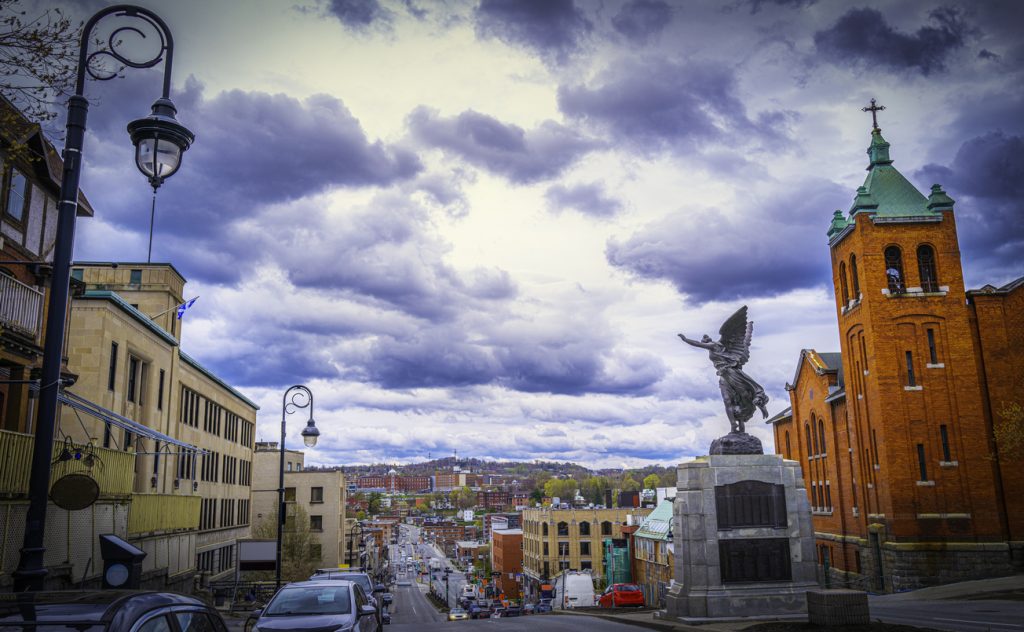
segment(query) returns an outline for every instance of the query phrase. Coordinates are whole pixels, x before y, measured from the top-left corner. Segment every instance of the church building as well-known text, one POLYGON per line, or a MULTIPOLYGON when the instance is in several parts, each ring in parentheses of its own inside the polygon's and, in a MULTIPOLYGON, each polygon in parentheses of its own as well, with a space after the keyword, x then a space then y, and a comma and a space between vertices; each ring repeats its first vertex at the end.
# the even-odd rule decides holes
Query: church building
POLYGON ((871 133, 866 181, 857 191, 848 215, 836 210, 828 232, 841 352, 802 351, 789 390, 791 407, 770 419, 777 453, 801 463, 812 509, 819 565, 832 586, 891 591, 1019 572, 1024 568, 1024 458, 1019 437, 1024 428, 1020 413, 1024 396, 1024 276, 1004 286, 965 290, 952 200, 937 183, 926 197, 896 169, 876 120, 871 133))

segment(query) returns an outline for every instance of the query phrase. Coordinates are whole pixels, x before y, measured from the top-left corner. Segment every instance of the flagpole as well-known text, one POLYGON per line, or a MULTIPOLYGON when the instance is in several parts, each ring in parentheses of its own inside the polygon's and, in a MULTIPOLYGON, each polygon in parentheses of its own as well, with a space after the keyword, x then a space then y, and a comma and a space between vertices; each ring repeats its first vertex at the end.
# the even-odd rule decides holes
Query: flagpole
POLYGON ((178 304, 153 316, 150 316, 151 320, 154 320, 159 317, 166 314, 171 311, 179 308, 182 306, 194 301, 200 297, 198 295, 192 299, 188 301, 183 302, 182 304, 178 304))

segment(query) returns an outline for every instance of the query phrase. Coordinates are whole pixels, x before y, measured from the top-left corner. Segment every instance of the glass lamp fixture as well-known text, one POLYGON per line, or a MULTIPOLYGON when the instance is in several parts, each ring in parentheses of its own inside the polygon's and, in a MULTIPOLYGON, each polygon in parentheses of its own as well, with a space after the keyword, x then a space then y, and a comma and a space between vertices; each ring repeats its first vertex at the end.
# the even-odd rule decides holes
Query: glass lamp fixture
POLYGON ((318 429, 316 428, 314 420, 310 418, 301 434, 306 447, 311 448, 316 446, 320 433, 318 429))
POLYGON ((175 119, 176 108, 168 98, 160 98, 153 104, 150 116, 130 122, 127 127, 132 141, 136 148, 136 166, 147 178, 154 189, 158 188, 164 180, 174 174, 180 166, 183 152, 189 148, 194 139, 194 134, 175 119))

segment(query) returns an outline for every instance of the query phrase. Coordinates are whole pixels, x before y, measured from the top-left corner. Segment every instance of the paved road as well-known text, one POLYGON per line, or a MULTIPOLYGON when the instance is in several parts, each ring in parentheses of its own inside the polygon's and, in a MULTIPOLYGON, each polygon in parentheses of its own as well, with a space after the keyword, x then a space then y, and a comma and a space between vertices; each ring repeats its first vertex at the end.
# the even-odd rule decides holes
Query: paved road
POLYGON ((487 630, 492 632, 623 632, 648 629, 643 627, 606 621, 592 617, 555 615, 546 614, 504 619, 493 619, 452 622, 390 625, 384 632, 430 632, 439 631, 450 632, 463 629, 476 630, 487 630))

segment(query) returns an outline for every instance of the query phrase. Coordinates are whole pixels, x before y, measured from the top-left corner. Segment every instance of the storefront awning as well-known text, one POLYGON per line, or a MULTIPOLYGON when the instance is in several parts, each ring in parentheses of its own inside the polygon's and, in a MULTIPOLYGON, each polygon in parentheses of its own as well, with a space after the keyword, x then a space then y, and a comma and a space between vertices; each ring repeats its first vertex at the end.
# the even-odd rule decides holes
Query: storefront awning
POLYGON ((207 452, 193 445, 176 439, 114 412, 66 390, 62 390, 57 394, 60 402, 74 409, 92 416, 104 422, 116 426, 139 436, 159 441, 167 445, 176 446, 184 451, 190 451, 200 454, 207 452))

